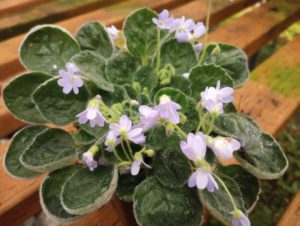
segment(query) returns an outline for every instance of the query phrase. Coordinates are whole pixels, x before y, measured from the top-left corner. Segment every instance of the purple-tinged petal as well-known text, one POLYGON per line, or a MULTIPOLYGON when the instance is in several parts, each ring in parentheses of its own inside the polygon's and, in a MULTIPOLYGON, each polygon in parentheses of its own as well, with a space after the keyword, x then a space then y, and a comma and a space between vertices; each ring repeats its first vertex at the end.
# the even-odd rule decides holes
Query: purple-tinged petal
POLYGON ((240 221, 239 220, 238 218, 233 217, 232 220, 232 226, 239 226, 240 221))
POLYGON ((120 119, 119 123, 120 127, 127 129, 125 130, 128 131, 130 130, 132 126, 132 122, 128 117, 127 115, 122 115, 120 118, 120 119))
POLYGON ((141 158, 140 160, 136 160, 132 163, 131 170, 131 174, 134 176, 138 175, 139 171, 140 171, 140 167, 142 162, 141 158))
POLYGON ((197 188, 200 190, 202 190, 206 188, 208 184, 208 180, 207 173, 205 172, 201 169, 197 169, 197 179, 196 177, 197 188))
POLYGON ((191 188, 196 186, 197 182, 197 172, 196 172, 192 173, 192 174, 189 178, 188 182, 188 186, 191 187, 191 188))

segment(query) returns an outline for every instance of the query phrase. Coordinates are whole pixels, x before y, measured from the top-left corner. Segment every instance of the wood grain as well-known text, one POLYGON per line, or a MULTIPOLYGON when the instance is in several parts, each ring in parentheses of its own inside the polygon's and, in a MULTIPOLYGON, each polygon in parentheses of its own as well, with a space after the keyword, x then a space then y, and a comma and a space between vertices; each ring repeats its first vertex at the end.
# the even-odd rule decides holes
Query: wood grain
POLYGON ((10 13, 1 17, 0 18, 0 40, 3 40, 19 34, 26 31, 31 27, 38 24, 45 23, 51 23, 65 19, 103 7, 114 4, 118 2, 127 1, 125 0, 71 0, 57 0, 48 2, 41 0, 39 1, 44 3, 24 10, 13 13, 10 13))
POLYGON ((53 0, 15 0, 2 0, 0 6, 0 16, 22 10, 27 9, 30 7, 36 6, 53 0))
POLYGON ((300 191, 299 191, 294 198, 285 212, 284 216, 281 219, 277 226, 300 226, 300 191))

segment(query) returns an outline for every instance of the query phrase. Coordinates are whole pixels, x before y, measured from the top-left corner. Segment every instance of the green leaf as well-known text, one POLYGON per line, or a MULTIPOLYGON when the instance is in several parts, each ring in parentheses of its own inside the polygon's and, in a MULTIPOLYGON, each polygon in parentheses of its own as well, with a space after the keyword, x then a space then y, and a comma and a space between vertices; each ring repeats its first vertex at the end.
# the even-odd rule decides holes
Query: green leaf
POLYGON ((90 21, 81 26, 78 31, 76 37, 80 45, 82 50, 90 50, 106 58, 108 58, 113 54, 114 48, 112 41, 105 27, 100 23, 96 21, 90 21))
POLYGON ((162 69, 165 65, 170 64, 175 68, 175 75, 180 76, 185 73, 189 72, 191 68, 197 64, 196 56, 193 47, 190 43, 180 43, 175 39, 171 39, 163 44, 161 48, 161 58, 160 56, 161 62, 161 67, 162 69))
POLYGON ((288 166, 288 162, 286 157, 282 149, 278 143, 270 135, 263 133, 257 125, 253 120, 246 116, 234 113, 221 114, 215 121, 214 131, 219 134, 227 136, 231 136, 237 138, 243 144, 243 148, 239 151, 235 152, 235 156, 239 161, 242 167, 254 175, 261 179, 275 179, 283 175, 286 170, 288 166))
POLYGON ((131 84, 132 82, 134 73, 135 73, 140 65, 138 58, 135 57, 129 53, 124 51, 120 52, 112 58, 108 60, 106 68, 106 73, 108 78, 113 84, 122 85, 126 83, 127 83, 131 84))
POLYGON ((93 143, 97 138, 94 136, 88 133, 84 130, 82 129, 80 129, 73 134, 72 135, 73 139, 75 142, 76 143, 81 145, 85 145, 93 143))
POLYGON ((98 55, 97 54, 90 51, 84 51, 79 53, 72 58, 72 60, 76 65, 79 69, 83 75, 92 80, 97 86, 99 88, 106 91, 110 92, 114 91, 113 85, 107 80, 105 72, 105 60, 102 56, 98 55))
POLYGON ((107 126, 103 127, 96 126, 92 128, 89 123, 85 123, 87 124, 79 124, 79 127, 85 131, 87 133, 95 137, 97 137, 97 139, 103 138, 103 140, 108 132, 108 128, 107 126))
MULTIPOLYGON (((123 28, 127 46, 128 50, 134 55, 143 59, 146 63, 151 56, 156 52, 157 41, 157 26, 153 23, 152 18, 156 18, 157 14, 153 11, 147 8, 143 8, 135 11, 127 17, 124 23, 124 27, 123 28)), ((164 36, 165 32, 163 32, 161 36, 164 36)))
POLYGON ((218 165, 217 169, 216 170, 217 174, 228 176, 233 180, 235 181, 239 188, 243 196, 244 205, 248 212, 252 210, 255 206, 259 198, 259 194, 261 193, 260 184, 259 180, 240 166, 234 165, 223 167, 225 166, 218 165))
POLYGON ((200 98, 200 93, 205 90, 206 87, 216 87, 218 80, 220 80, 221 86, 222 87, 233 87, 233 82, 232 80, 225 71, 221 67, 213 65, 200 65, 202 66, 197 66, 192 69, 190 73, 189 79, 192 85, 191 86, 193 96, 198 99, 200 98))
POLYGON ((30 72, 28 73, 24 73, 17 77, 6 86, 3 91, 3 95, 4 101, 7 107, 12 114, 18 119, 28 123, 43 123, 48 122, 42 116, 31 99, 31 95, 34 90, 41 84, 50 78, 50 76, 41 72, 30 72))
POLYGON ((146 176, 144 172, 146 171, 141 171, 137 176, 133 176, 130 174, 121 174, 119 177, 118 184, 116 192, 116 194, 118 197, 120 199, 126 202, 133 202, 133 197, 135 188, 144 180, 146 176))
POLYGON ((227 44, 223 44, 219 43, 220 51, 220 52, 213 50, 217 47, 215 46, 217 45, 213 44, 208 45, 206 54, 204 58, 204 63, 213 64, 220 66, 225 69, 229 76, 233 79, 234 83, 234 86, 237 87, 242 86, 247 80, 249 76, 248 60, 247 56, 244 51, 239 48, 227 44))
POLYGON ((81 218, 82 216, 72 215, 65 211, 61 203, 60 198, 63 186, 67 179, 81 168, 77 166, 68 166, 68 167, 53 171, 48 175, 42 183, 40 189, 40 195, 41 205, 43 210, 50 219, 59 224, 64 224, 71 223, 81 218))
POLYGON ((170 137, 166 137, 166 133, 165 128, 164 126, 159 126, 149 131, 146 137, 146 142, 149 147, 157 151, 158 150, 164 150, 169 148, 170 147, 175 147, 179 145, 180 139, 178 135, 174 132, 170 137), (162 141, 162 137, 164 138, 163 143, 162 141))
POLYGON ((134 73, 133 77, 133 81, 136 82, 140 83, 140 84, 142 88, 147 87, 149 91, 149 93, 156 87, 158 83, 158 79, 155 72, 154 68, 151 66, 142 66, 134 73))
POLYGON ((51 74, 57 74, 57 69, 63 69, 66 63, 70 61, 71 57, 80 51, 79 45, 73 38, 69 32, 63 28, 51 25, 39 25, 32 28, 26 36, 21 45, 20 50, 20 58, 21 62, 24 66, 30 70, 34 71, 38 71, 45 72, 51 74))
POLYGON ((173 101, 181 105, 182 109, 183 112, 187 110, 188 102, 186 95, 180 91, 173 88, 166 87, 159 90, 158 91, 155 95, 154 99, 157 104, 160 102, 160 98, 162 95, 166 95, 170 97, 172 101, 173 101))
MULTIPOLYGON (((230 226, 231 224, 232 215, 231 213, 234 209, 230 199, 226 191, 222 185, 217 181, 219 185, 219 189, 215 190, 214 192, 210 192, 206 189, 202 191, 199 191, 200 197, 203 204, 209 211, 212 215, 226 225, 230 226)), ((225 184, 229 191, 231 193, 237 208, 241 210, 244 214, 246 211, 244 204, 243 198, 243 194, 242 194, 238 185, 229 175, 219 176, 225 184)))
POLYGON ((33 141, 36 136, 40 133, 46 129, 46 127, 42 126, 29 126, 31 127, 26 127, 15 133, 5 155, 4 160, 4 167, 8 173, 12 176, 19 178, 31 178, 39 175, 41 173, 34 171, 30 170, 24 167, 21 163, 19 159, 20 157, 33 141))
POLYGON ((62 205, 69 213, 74 214, 83 215, 92 211, 99 208, 108 202, 111 198, 116 188, 117 184, 118 177, 117 168, 110 166, 98 166, 94 171, 90 171, 88 168, 82 169, 71 176, 64 185, 61 197, 62 205))
POLYGON ((62 88, 58 86, 57 82, 58 80, 56 77, 45 82, 38 87, 32 95, 33 102, 35 103, 38 109, 46 119, 53 123, 57 125, 66 125, 76 120, 76 115, 83 111, 86 107, 87 103, 89 99, 89 95, 88 91, 85 86, 81 87, 77 95, 72 92, 67 95, 63 93, 62 88))
POLYGON ((191 189, 186 186, 181 188, 168 188, 161 185, 153 176, 144 181, 138 186, 136 187, 134 197, 134 212, 138 225, 147 226, 199 226, 201 222, 202 207, 195 189, 191 189))
POLYGON ((189 96, 191 95, 191 82, 187 79, 181 75, 179 76, 173 76, 169 85, 168 86, 175 89, 178 89, 184 93, 189 96))
POLYGON ((154 170, 154 174, 159 181, 161 183, 165 186, 170 187, 183 187, 187 183, 188 179, 192 172, 191 171, 189 163, 187 159, 178 148, 179 143, 176 147, 170 147, 169 149, 158 151, 156 155, 155 155, 153 168, 154 170))
POLYGON ((75 150, 76 146, 70 134, 62 129, 54 128, 50 128, 37 135, 33 142, 25 152, 20 156, 20 160, 22 164, 27 168, 32 170, 41 172, 50 171, 61 168, 67 165, 69 165, 76 154, 75 150))

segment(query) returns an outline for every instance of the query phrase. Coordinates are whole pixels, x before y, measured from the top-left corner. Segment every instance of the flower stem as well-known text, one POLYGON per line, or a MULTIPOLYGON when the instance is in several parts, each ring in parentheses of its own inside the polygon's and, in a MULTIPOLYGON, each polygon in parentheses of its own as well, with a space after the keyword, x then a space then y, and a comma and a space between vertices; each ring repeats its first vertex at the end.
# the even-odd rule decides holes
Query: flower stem
POLYGON ((123 162, 124 161, 118 154, 115 147, 113 147, 113 152, 118 161, 123 162))
POLYGON ((231 193, 230 192, 224 182, 217 174, 213 173, 213 174, 215 177, 224 188, 229 197, 235 211, 237 209, 236 205, 231 193))
POLYGON ((187 134, 179 127, 175 124, 174 125, 174 126, 177 131, 181 137, 185 139, 186 137, 187 139, 187 134))
POLYGON ((124 145, 123 141, 121 141, 121 146, 124 153, 127 159, 130 161, 132 160, 129 155, 124 145))
POLYGON ((215 114, 212 114, 211 117, 211 121, 208 129, 206 134, 208 135, 212 132, 214 124, 216 118, 215 114))
POLYGON ((130 144, 128 139, 125 139, 125 141, 129 150, 130 155, 132 159, 134 158, 133 153, 133 151, 130 144))
POLYGON ((160 39, 161 37, 160 30, 157 26, 157 58, 156 67, 156 71, 157 77, 160 69, 160 53, 161 55, 160 50, 160 39))
POLYGON ((205 54, 207 50, 208 40, 208 35, 210 23, 211 10, 212 6, 212 0, 208 0, 208 8, 206 18, 206 28, 205 39, 203 51, 202 51, 198 61, 198 65, 200 65, 202 62, 204 58, 205 54))
POLYGON ((199 132, 202 127, 204 131, 205 127, 205 120, 207 116, 207 112, 201 117, 200 111, 199 113, 199 122, 198 126, 196 130, 196 134, 197 133, 199 132))

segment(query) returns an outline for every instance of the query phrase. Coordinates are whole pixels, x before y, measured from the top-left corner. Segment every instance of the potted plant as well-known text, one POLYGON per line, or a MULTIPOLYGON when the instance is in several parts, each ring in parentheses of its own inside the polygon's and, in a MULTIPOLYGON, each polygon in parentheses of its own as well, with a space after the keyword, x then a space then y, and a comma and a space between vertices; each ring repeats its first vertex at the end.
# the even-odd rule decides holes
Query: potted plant
POLYGON ((124 23, 122 32, 113 26, 107 27, 96 21, 88 22, 79 28, 75 38, 64 29, 53 25, 35 26, 26 36, 20 47, 20 61, 30 71, 18 76, 5 87, 3 95, 6 106, 15 117, 31 125, 24 128, 15 134, 3 161, 8 173, 17 178, 32 178, 42 173, 50 172, 40 186, 40 198, 43 210, 53 220, 60 223, 69 223, 102 206, 115 194, 122 200, 133 203, 133 210, 138 224, 142 226, 197 226, 201 224, 204 206, 215 217, 227 225, 250 225, 248 215, 257 202, 260 191, 260 179, 277 179, 287 170, 288 162, 281 148, 274 138, 262 131, 250 117, 237 113, 233 103, 234 88, 240 87, 247 81, 249 72, 246 54, 237 47, 221 43, 207 43, 208 18, 206 25, 186 18, 173 18, 166 9, 158 15, 150 9, 142 8, 129 15, 124 23), (218 159, 231 159, 234 155, 240 165, 223 166, 218 159), (75 129, 71 131, 62 126, 73 124, 75 129), (204 46, 198 42, 200 36, 205 36, 204 46))

